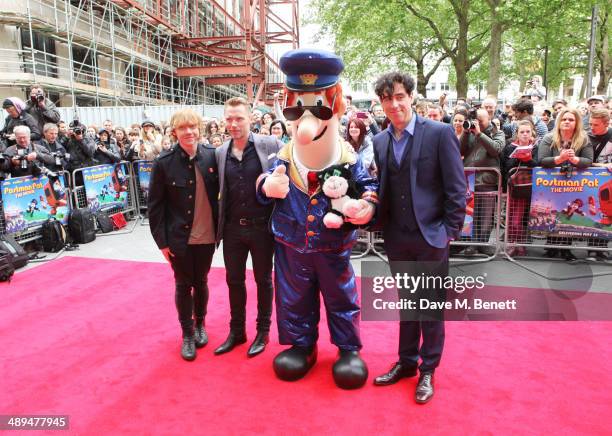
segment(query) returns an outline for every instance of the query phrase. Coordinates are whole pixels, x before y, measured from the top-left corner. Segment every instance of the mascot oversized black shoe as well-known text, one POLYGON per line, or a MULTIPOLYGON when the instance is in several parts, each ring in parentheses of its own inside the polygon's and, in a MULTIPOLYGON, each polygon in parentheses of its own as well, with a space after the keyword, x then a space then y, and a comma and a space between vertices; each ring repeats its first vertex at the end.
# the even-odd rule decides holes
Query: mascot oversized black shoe
POLYGON ((356 389, 362 387, 368 379, 368 370, 366 364, 361 358, 358 351, 340 350, 338 359, 333 366, 333 377, 337 386, 343 389, 356 389))
POLYGON ((285 381, 295 381, 304 377, 316 362, 317 356, 317 347, 315 346, 307 347, 294 346, 280 353, 275 357, 273 365, 274 366, 274 370, 278 378, 285 381))

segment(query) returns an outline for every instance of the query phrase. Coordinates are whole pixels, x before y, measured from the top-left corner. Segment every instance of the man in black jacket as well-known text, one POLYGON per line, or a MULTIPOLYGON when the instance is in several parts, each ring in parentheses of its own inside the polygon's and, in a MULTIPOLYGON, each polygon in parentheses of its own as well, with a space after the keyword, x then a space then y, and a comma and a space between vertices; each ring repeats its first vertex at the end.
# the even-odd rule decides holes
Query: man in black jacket
POLYGON ((26 104, 25 111, 34 118, 40 131, 43 131, 44 125, 48 123, 52 123, 57 124, 60 120, 61 116, 55 105, 52 101, 45 97, 43 87, 35 83, 31 88, 30 99, 26 104))
MULTIPOLYGON (((95 149, 95 145, 93 140, 85 135, 86 127, 80 124, 75 120, 70 125, 69 135, 70 137, 66 145, 66 151, 70 154, 69 165, 69 170, 73 171, 76 169, 87 167, 93 165, 93 157, 95 149)), ((76 184, 82 184, 82 181, 75 180, 76 184)))
POLYGON ((215 235, 217 222, 219 185, 214 148, 198 144, 203 125, 202 117, 190 108, 175 112, 170 121, 173 133, 178 141, 178 145, 163 153, 155 160, 151 175, 148 201, 149 221, 151 232, 156 243, 173 270, 175 279, 175 302, 183 336, 181 355, 186 360, 195 360, 197 348, 205 346, 208 340, 204 325, 208 296, 207 275, 210 268, 215 247, 215 235), (192 315, 195 317, 195 331, 192 315))
POLYGON ((54 163, 46 166, 53 171, 61 171, 68 168, 68 161, 70 156, 58 139, 58 125, 51 123, 46 123, 43 128, 43 138, 36 144, 41 146, 48 150, 52 157, 53 157, 54 163))

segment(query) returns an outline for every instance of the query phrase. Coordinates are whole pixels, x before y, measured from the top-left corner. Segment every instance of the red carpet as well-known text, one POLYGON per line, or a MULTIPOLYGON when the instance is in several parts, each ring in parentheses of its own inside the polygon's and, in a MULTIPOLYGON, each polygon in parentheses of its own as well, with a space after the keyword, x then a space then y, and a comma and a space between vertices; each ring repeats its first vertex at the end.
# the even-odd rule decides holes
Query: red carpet
MULTIPOLYGON (((174 435, 194 433, 234 434, 254 433, 337 434, 610 434, 612 395, 611 350, 612 322, 447 322, 447 342, 442 364, 437 373, 436 397, 429 405, 419 406, 412 399, 416 379, 404 380, 394 386, 377 388, 368 383, 362 390, 347 392, 336 388, 330 375, 336 348, 330 345, 326 325, 322 325, 318 364, 305 379, 292 384, 275 379, 270 361, 280 349, 275 330, 265 354, 247 360, 245 344, 227 355, 213 356, 213 349, 224 340, 228 330, 229 310, 223 269, 215 269, 210 273, 211 294, 207 324, 211 344, 199 352, 196 362, 184 362, 179 356, 180 332, 174 306, 171 271, 165 264, 67 257, 17 274, 10 285, 0 284, 0 346, 2 350, 0 380, 0 414, 70 414, 70 434, 163 434, 174 435)), ((370 378, 386 370, 396 357, 397 323, 362 322, 363 356, 369 365, 370 378)), ((250 293, 248 323, 250 338, 254 335, 255 300, 250 293)))

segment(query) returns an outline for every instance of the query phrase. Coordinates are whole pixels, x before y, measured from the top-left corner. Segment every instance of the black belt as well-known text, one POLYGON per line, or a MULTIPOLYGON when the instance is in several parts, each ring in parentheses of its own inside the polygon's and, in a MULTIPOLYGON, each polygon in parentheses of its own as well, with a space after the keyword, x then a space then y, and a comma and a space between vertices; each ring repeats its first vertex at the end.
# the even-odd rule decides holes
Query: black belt
POLYGON ((268 223, 269 218, 265 217, 259 217, 255 218, 230 218, 227 222, 234 224, 238 224, 241 226, 265 225, 268 223))

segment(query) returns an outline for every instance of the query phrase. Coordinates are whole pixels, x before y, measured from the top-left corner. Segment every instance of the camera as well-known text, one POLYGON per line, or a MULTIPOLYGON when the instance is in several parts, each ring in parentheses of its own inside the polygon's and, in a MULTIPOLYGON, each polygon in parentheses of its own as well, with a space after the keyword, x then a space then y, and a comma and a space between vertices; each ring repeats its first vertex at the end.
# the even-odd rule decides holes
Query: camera
POLYGON ((27 155, 29 154, 27 149, 19 148, 17 150, 17 154, 15 157, 19 160, 20 164, 20 168, 23 170, 27 169, 28 167, 27 155))
POLYGON ((568 179, 572 178, 573 174, 573 165, 566 161, 562 163, 560 169, 560 173, 562 174, 568 179))
POLYGON ((51 153, 55 161, 55 165, 59 167, 62 167, 62 159, 70 160, 70 154, 62 151, 57 151, 51 153))
POLYGON ((84 129, 80 122, 78 118, 76 118, 69 124, 69 128, 73 129, 72 130, 74 135, 80 135, 84 133, 84 129))
POLYGON ((36 95, 32 95, 30 99, 34 102, 44 102, 45 100, 44 92, 40 89, 36 92, 36 95))
POLYGON ((471 130, 476 128, 477 118, 477 109, 475 108, 471 108, 468 112, 468 119, 463 122, 463 128, 466 130, 471 130))

